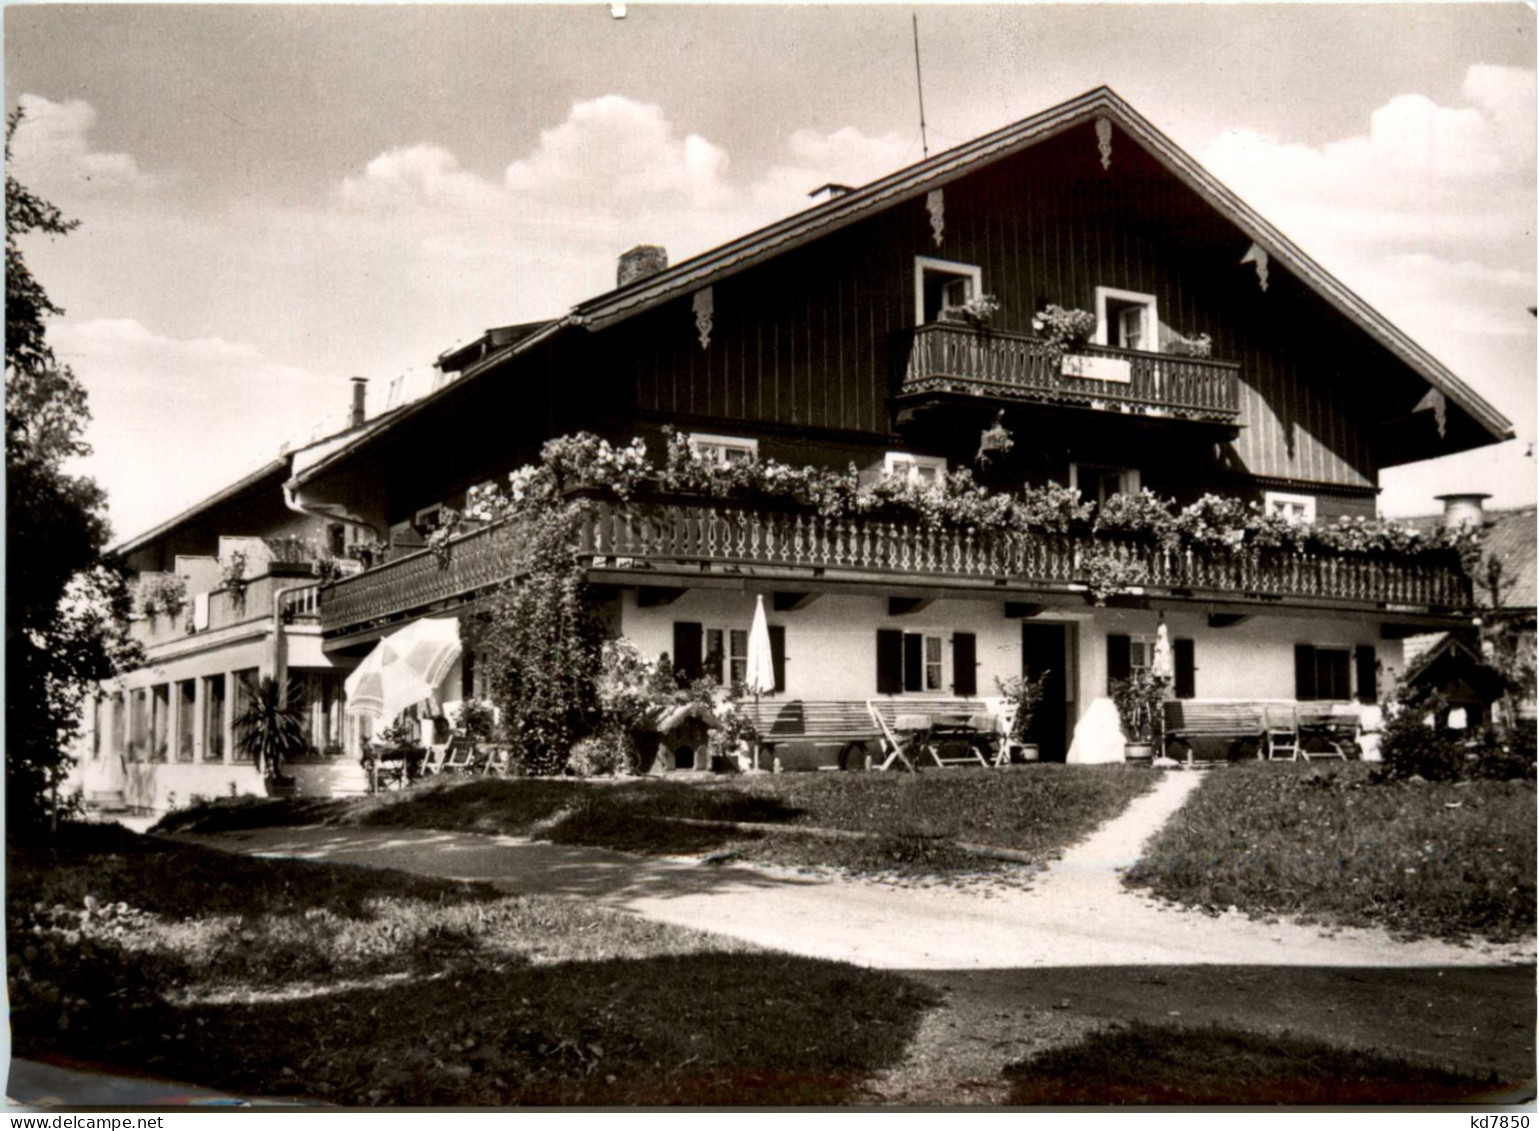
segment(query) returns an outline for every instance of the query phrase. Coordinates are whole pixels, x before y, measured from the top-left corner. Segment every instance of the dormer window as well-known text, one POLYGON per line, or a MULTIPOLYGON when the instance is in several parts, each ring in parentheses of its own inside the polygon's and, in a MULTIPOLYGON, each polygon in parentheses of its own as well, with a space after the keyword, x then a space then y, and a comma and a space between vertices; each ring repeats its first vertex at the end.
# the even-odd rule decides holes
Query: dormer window
POLYGON ((757 439, 695 433, 689 435, 690 446, 698 457, 707 462, 719 466, 727 466, 735 463, 754 462, 758 456, 757 439))
POLYGON ((972 299, 982 294, 981 267, 920 256, 915 261, 916 324, 924 325, 942 321, 942 311, 948 308, 959 308, 972 299))
POLYGON ((1280 515, 1292 523, 1312 523, 1315 519, 1315 500, 1314 496, 1267 491, 1264 496, 1264 509, 1268 515, 1280 515))
POLYGON ((906 478, 913 483, 923 485, 932 485, 943 479, 946 472, 946 462, 944 458, 897 452, 887 452, 884 463, 884 472, 887 476, 906 478))
POLYGON ((1096 287, 1096 311, 1097 321, 1096 344, 1149 352, 1158 352, 1158 312, 1156 296, 1104 287, 1096 287))

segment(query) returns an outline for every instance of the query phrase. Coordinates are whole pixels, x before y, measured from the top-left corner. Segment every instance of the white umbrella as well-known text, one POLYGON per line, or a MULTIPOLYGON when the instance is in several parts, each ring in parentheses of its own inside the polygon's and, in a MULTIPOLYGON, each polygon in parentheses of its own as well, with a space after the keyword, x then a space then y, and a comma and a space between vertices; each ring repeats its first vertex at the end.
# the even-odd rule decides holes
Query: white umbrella
POLYGON ((426 618, 415 622, 382 639, 346 681, 347 713, 391 722, 405 709, 435 696, 438 687, 461 652, 458 621, 453 618, 426 618))
POLYGON ((1172 649, 1167 627, 1162 618, 1158 626, 1151 662, 1151 674, 1168 682, 1174 679, 1174 665, 1172 649))
MULTIPOLYGON (((748 639, 744 686, 754 694, 756 703, 762 693, 774 691, 776 687, 772 649, 763 598, 761 593, 757 598, 756 608, 748 639)), ((758 768, 758 747, 755 743, 754 754, 754 769, 758 768)))

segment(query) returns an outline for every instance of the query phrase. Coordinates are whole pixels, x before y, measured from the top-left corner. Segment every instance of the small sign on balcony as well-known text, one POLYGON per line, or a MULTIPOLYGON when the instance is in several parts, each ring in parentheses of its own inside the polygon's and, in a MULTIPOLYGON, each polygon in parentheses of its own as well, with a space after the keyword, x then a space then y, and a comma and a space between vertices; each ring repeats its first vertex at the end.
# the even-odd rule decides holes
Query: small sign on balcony
POLYGON ((1083 355, 1065 355, 1062 360, 1062 374, 1067 376, 1127 384, 1132 382, 1131 363, 1128 359, 1083 355))

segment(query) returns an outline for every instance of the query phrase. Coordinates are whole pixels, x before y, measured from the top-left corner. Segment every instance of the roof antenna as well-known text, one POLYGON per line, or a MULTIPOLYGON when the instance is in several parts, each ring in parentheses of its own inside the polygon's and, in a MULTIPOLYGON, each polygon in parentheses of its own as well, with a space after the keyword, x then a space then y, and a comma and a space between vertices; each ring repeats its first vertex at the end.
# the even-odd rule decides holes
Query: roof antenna
POLYGON ((918 92, 921 138, 924 159, 928 159, 928 151, 923 103, 922 76, 920 65, 920 59, 919 40, 917 26, 917 13, 911 13, 912 18, 916 71, 916 81, 918 92))

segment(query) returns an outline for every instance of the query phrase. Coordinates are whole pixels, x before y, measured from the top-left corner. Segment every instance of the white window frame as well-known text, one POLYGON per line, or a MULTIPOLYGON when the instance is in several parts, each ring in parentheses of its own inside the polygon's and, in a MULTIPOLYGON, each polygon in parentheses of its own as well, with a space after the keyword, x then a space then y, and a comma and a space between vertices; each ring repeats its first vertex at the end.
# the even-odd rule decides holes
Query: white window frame
POLYGON ((924 296, 924 277, 927 270, 954 276, 966 277, 969 281, 969 299, 982 296, 982 270, 981 266, 916 255, 914 268, 915 300, 915 326, 925 325, 924 296))
POLYGON ((441 513, 443 508, 441 504, 434 504, 430 506, 418 509, 415 513, 411 525, 420 532, 436 529, 440 524, 441 513))
POLYGON ((947 471, 947 460, 943 457, 926 456, 902 452, 890 451, 885 454, 884 463, 884 476, 904 476, 912 482, 922 484, 927 482, 921 472, 927 469, 934 472, 933 482, 943 481, 947 471))
POLYGON ((1130 647, 1129 654, 1130 674, 1135 674, 1152 669, 1154 657, 1154 650, 1157 639, 1155 635, 1147 634, 1129 634, 1130 647), (1142 662, 1137 658, 1140 651, 1142 655, 1142 662))
POLYGON ((715 677, 722 688, 729 688, 746 680, 748 629, 728 624, 702 625, 702 662, 704 674, 715 677), (712 670, 710 663, 713 652, 709 644, 712 633, 719 633, 721 637, 721 671, 712 670))
POLYGON ((1118 493, 1127 494, 1137 494, 1141 489, 1141 474, 1138 468, 1120 467, 1115 465, 1071 462, 1069 472, 1070 487, 1080 490, 1082 499, 1099 503, 1103 501, 1098 496, 1094 499, 1090 499, 1080 481, 1081 470, 1098 474, 1104 472, 1116 472, 1119 477, 1118 493))
POLYGON ((1264 496, 1264 510, 1269 515, 1279 511, 1291 522, 1313 523, 1316 518, 1316 496, 1273 491, 1265 491, 1264 496))
POLYGON ((946 678, 950 664, 947 658, 948 649, 951 639, 947 631, 934 627, 901 629, 904 640, 904 694, 944 695, 949 685, 946 678), (921 682, 926 685, 916 689, 906 686, 906 658, 907 650, 906 639, 911 636, 920 637, 923 642, 921 646, 921 682), (935 641, 936 660, 930 658, 930 641, 935 641), (934 671, 935 686, 930 687, 932 667, 934 671))
POLYGON ((720 466, 727 466, 730 462, 728 451, 744 453, 750 463, 758 459, 758 442, 757 438, 738 437, 700 433, 690 433, 688 440, 696 455, 720 466))
POLYGON ((1159 320, 1157 299, 1155 295, 1097 286, 1095 292, 1097 326, 1094 342, 1099 345, 1110 346, 1112 336, 1107 314, 1107 300, 1140 305, 1145 309, 1142 342, 1138 352, 1159 353, 1159 320))

